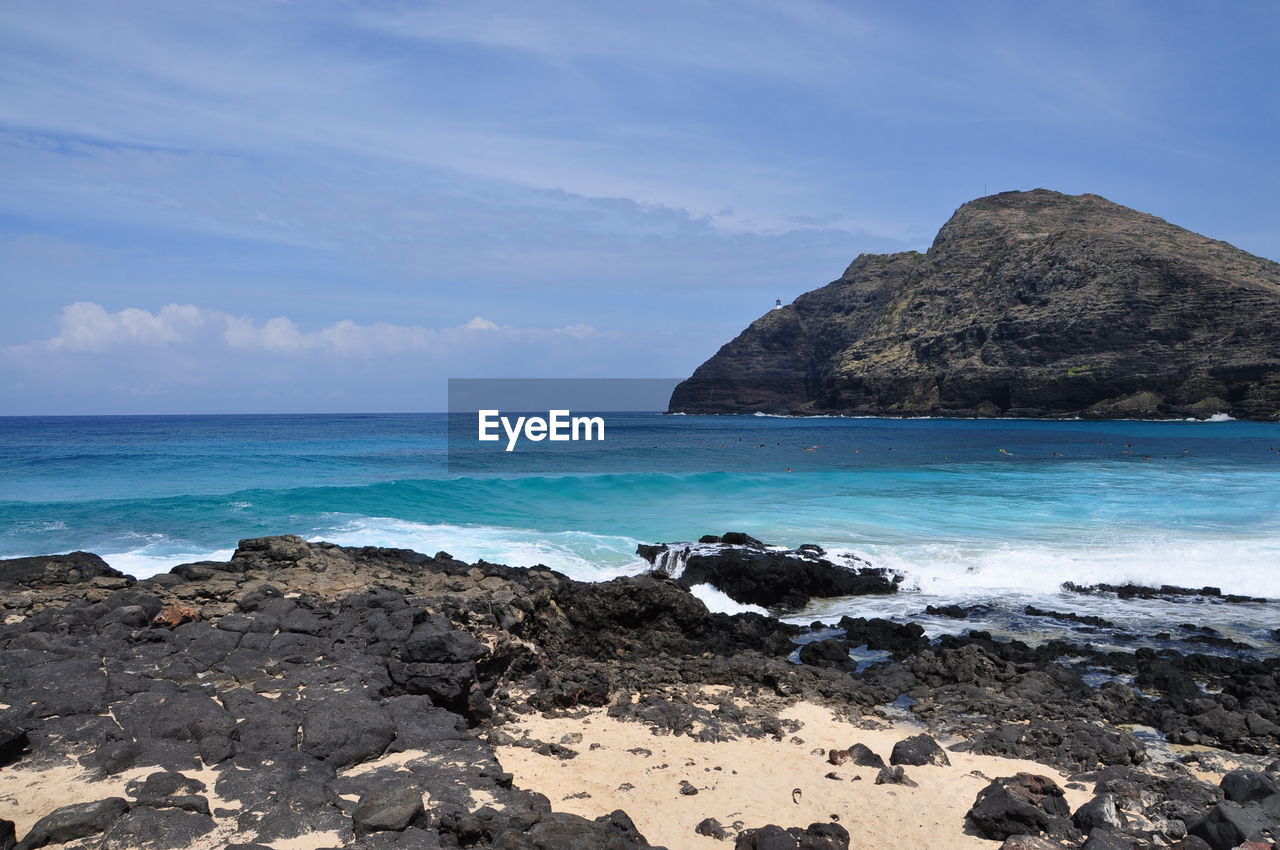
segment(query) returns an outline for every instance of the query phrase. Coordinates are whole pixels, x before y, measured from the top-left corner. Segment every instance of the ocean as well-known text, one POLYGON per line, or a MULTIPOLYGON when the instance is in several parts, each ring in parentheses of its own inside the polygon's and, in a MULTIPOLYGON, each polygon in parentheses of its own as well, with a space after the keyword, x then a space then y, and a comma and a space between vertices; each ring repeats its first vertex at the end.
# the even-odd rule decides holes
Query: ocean
POLYGON ((991 604, 993 627, 1009 626, 1025 604, 1159 624, 1189 619, 1256 640, 1277 623, 1275 606, 1137 604, 1061 593, 1062 582, 1214 585, 1229 593, 1280 598, 1280 424, 1240 422, 1066 421, 688 416, 609 413, 607 439, 565 459, 527 446, 530 473, 486 469, 484 455, 449 465, 445 414, 45 417, 0 417, 0 558, 86 549, 139 578, 190 560, 227 558, 240 538, 285 533, 351 545, 395 546, 522 566, 544 564, 580 579, 601 579, 642 570, 636 544, 688 540, 733 529, 788 548, 808 542, 903 572, 906 592, 896 597, 826 601, 794 618, 805 622, 848 614, 915 615, 931 603, 991 604))

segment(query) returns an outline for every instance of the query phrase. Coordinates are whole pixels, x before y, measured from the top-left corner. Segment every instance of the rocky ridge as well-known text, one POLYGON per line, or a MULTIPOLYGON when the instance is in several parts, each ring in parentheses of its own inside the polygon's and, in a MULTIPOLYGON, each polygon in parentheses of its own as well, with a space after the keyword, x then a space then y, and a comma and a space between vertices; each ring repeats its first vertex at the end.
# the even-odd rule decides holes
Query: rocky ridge
POLYGON ((1089 193, 1075 196, 1041 189, 982 197, 960 207, 939 232, 928 252, 859 256, 838 280, 758 319, 674 389, 670 412, 1061 417, 1126 418, 1207 417, 1221 412, 1239 418, 1274 420, 1280 416, 1280 265, 1089 193))

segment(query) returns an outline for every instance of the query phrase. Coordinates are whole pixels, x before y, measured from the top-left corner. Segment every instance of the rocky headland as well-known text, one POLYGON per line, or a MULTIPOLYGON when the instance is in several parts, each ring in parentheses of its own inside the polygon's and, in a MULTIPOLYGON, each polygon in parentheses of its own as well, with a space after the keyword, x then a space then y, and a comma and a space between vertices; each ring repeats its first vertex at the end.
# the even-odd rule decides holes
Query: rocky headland
MULTIPOLYGON (((0 561, 0 846, 92 848, 609 848, 733 846, 742 850, 903 846, 1022 848, 1267 847, 1280 829, 1280 647, 1214 641, 1210 630, 1171 626, 1173 646, 1104 651, 1092 638, 1107 622, 1066 612, 1028 612, 1060 624, 1062 637, 1031 645, 964 626, 975 611, 954 605, 933 610, 956 628, 930 637, 916 622, 871 618, 800 627, 767 615, 713 613, 687 588, 711 582, 739 601, 792 612, 814 596, 897 593, 895 576, 870 565, 833 563, 817 546, 780 551, 740 534, 643 548, 652 572, 591 584, 542 568, 516 568, 394 549, 341 547, 288 536, 243 540, 230 561, 185 564, 138 581, 89 553, 0 561)), ((1155 588, 1217 605, 1270 604, 1184 588, 1155 588)), ((1136 589, 1091 587, 1067 590, 1142 599, 1136 589)))
POLYGON ((674 389, 670 412, 1123 418, 1208 417, 1215 414, 1262 420, 1280 419, 1280 264, 1090 194, 1075 196, 1041 189, 985 196, 961 206, 939 232, 928 252, 859 256, 837 280, 757 319, 674 389))

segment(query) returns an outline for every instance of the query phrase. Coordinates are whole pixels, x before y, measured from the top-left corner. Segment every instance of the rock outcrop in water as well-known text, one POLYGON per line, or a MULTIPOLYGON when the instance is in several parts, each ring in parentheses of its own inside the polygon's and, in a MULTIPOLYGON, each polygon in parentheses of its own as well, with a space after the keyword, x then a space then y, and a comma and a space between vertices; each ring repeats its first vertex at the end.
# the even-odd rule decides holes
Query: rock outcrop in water
POLYGON ((811 599, 896 593, 903 577, 887 569, 874 567, 857 558, 845 556, 845 564, 832 563, 820 547, 809 543, 792 551, 769 546, 745 534, 732 532, 720 536, 705 536, 697 543, 641 544, 636 553, 653 565, 655 573, 672 578, 686 590, 702 584, 713 585, 738 603, 764 607, 774 612, 802 609, 811 599))
POLYGON ((1252 419, 1280 418, 1280 265, 1093 195, 1072 196, 1041 189, 986 196, 961 206, 941 230, 928 252, 858 256, 841 278, 759 318, 677 387, 668 406, 671 412, 971 416, 1077 416, 1103 418, 1207 417, 1217 413, 1252 419))

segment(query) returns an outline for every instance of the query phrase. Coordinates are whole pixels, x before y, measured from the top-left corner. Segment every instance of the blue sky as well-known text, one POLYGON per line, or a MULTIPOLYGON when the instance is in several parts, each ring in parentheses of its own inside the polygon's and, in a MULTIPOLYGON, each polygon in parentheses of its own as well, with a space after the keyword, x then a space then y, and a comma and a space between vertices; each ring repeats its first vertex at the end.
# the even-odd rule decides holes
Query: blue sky
POLYGON ((447 377, 641 377, 685 375, 770 305, 834 279, 859 252, 923 249, 956 206, 985 192, 1042 187, 1104 195, 1269 258, 1280 258, 1280 51, 1280 5, 1273 2, 858 3, 742 0, 659 2, 240 2, 7 0, 0 15, 0 414, 440 410, 447 377))

